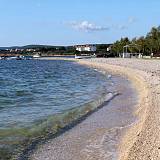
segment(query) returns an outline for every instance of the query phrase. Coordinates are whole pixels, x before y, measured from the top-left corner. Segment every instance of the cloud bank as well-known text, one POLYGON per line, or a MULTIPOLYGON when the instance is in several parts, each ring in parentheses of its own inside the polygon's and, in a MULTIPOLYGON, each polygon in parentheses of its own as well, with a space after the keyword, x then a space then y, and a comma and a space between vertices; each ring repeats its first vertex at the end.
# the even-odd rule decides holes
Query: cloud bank
POLYGON ((129 17, 127 21, 125 23, 119 24, 109 24, 111 25, 107 27, 105 26, 97 25, 86 20, 80 22, 76 21, 70 22, 69 25, 74 29, 80 31, 88 32, 92 32, 105 31, 114 29, 117 30, 124 30, 128 29, 130 25, 136 22, 136 19, 133 17, 129 17))
POLYGON ((84 21, 80 22, 72 22, 70 23, 71 27, 77 30, 88 32, 101 31, 109 30, 109 28, 104 26, 100 26, 93 23, 91 23, 87 21, 84 21))

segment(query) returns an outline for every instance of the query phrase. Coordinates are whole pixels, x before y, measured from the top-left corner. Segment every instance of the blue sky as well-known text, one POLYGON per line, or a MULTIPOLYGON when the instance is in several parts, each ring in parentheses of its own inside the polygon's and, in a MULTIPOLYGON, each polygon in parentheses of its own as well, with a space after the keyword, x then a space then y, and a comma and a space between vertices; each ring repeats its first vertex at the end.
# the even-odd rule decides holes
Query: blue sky
POLYGON ((160 25, 160 0, 0 0, 0 46, 11 46, 16 45, 37 44, 60 45, 82 44, 89 43, 111 43, 122 37, 126 37, 127 36, 131 38, 144 35, 150 30, 152 26, 156 26, 160 25))

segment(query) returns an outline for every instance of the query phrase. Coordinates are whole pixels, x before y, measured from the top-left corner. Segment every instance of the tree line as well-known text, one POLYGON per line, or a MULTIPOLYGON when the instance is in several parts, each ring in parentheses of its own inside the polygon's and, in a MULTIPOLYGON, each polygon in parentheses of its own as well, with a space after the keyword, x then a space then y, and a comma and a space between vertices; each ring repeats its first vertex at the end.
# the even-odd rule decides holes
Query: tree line
POLYGON ((150 31, 146 36, 142 36, 138 38, 133 38, 131 41, 128 37, 122 38, 121 39, 116 41, 111 47, 111 51, 115 56, 119 56, 119 53, 123 53, 125 48, 124 47, 124 46, 129 45, 132 47, 128 47, 127 50, 128 53, 143 53, 143 55, 147 55, 149 56, 153 54, 160 54, 160 26, 158 27, 153 27, 150 31))

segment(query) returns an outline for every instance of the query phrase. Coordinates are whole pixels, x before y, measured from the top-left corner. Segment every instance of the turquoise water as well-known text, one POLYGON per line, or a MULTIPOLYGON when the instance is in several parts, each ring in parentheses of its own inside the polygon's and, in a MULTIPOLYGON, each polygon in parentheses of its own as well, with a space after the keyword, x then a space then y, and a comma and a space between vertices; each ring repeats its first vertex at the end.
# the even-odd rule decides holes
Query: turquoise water
POLYGON ((9 61, 0 61, 0 159, 11 159, 11 155, 17 155, 21 153, 25 147, 31 143, 34 138, 45 136, 50 133, 56 133, 58 129, 65 127, 68 124, 92 110, 93 110, 104 101, 107 92, 107 88, 110 84, 109 80, 107 76, 95 70, 80 65, 73 62, 65 61, 57 61, 37 60, 21 61, 11 60, 9 61))

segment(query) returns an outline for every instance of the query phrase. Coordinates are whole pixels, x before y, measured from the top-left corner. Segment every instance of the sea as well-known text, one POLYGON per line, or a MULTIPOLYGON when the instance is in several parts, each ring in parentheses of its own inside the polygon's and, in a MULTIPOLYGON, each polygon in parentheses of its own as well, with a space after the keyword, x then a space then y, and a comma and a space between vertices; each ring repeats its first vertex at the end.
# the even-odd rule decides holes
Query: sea
POLYGON ((112 88, 114 88, 112 81, 112 77, 104 71, 101 71, 95 68, 88 68, 72 61, 56 60, 0 60, 0 159, 6 160, 7 159, 15 159, 22 154, 26 148, 36 141, 58 133, 58 132, 77 121, 91 112, 95 110, 106 101, 112 98, 112 88))

